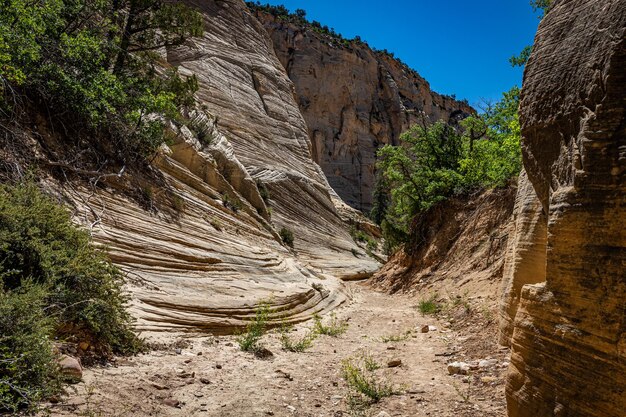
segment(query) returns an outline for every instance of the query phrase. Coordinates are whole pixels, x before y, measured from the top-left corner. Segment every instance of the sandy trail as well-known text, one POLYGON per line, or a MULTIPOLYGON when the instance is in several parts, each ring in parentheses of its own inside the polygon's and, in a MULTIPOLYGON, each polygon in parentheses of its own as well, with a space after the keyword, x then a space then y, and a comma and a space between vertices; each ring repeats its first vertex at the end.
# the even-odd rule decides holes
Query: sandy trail
MULTIPOLYGON (((490 370, 476 370, 468 377, 448 375, 446 363, 453 359, 481 359, 465 351, 462 345, 471 338, 430 316, 423 317, 416 308, 417 300, 406 296, 383 294, 359 283, 350 283, 347 288, 353 300, 336 311, 337 317, 349 321, 348 331, 340 337, 319 336, 309 350, 303 353, 283 352, 278 332, 271 332, 263 338, 264 345, 275 355, 272 359, 262 360, 240 350, 234 336, 216 337, 205 335, 167 335, 170 341, 178 338, 180 351, 173 346, 133 358, 117 360, 114 365, 86 370, 82 382, 70 388, 69 395, 62 403, 47 406, 52 416, 82 415, 87 416, 186 416, 253 417, 270 416, 377 416, 383 411, 392 416, 506 416, 500 365, 490 370), (359 413, 349 403, 350 390, 341 376, 341 362, 347 358, 360 356, 368 352, 382 367, 375 372, 378 379, 392 383, 399 393, 383 399, 359 413), (409 335, 401 341, 384 342, 382 338, 405 335, 409 331, 409 335), (437 331, 420 333, 422 325, 436 325, 437 331), (393 359, 401 359, 402 366, 390 368, 386 365, 393 359)), ((302 323, 292 335, 302 336, 313 323, 302 323)), ((504 352, 491 355, 501 362, 506 360, 504 352)))

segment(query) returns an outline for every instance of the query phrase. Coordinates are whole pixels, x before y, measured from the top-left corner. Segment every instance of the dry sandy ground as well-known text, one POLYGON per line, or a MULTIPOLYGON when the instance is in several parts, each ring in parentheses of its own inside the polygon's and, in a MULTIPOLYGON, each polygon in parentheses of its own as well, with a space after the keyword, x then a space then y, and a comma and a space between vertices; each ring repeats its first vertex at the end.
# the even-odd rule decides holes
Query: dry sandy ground
MULTIPOLYGON (((71 387, 60 404, 47 404, 47 412, 54 416, 210 416, 233 417, 292 416, 480 416, 506 416, 503 381, 508 353, 493 344, 495 324, 489 324, 491 315, 479 300, 464 300, 439 317, 423 316, 416 307, 419 299, 380 293, 362 284, 347 285, 353 301, 337 310, 337 318, 348 321, 348 331, 339 337, 319 336, 310 349, 301 354, 282 351, 279 334, 273 331, 264 336, 263 343, 275 355, 270 359, 259 359, 240 350, 234 336, 216 337, 205 335, 172 335, 170 339, 178 343, 129 359, 119 359, 109 366, 85 370, 83 382, 71 387), (396 393, 360 410, 349 404, 353 392, 342 378, 342 361, 348 358, 362 357, 365 352, 382 366, 373 373, 379 381, 394 385, 396 393), (446 363, 455 360, 471 361, 488 358, 496 359, 492 365, 470 371, 469 376, 449 375, 446 363), (388 361, 398 358, 403 363, 398 367, 388 368, 388 361), (436 326, 437 330, 421 334, 422 325, 436 326), (395 342, 382 341, 391 336, 403 339, 395 342)), ((296 337, 305 333, 312 323, 303 323, 291 334, 296 337)))

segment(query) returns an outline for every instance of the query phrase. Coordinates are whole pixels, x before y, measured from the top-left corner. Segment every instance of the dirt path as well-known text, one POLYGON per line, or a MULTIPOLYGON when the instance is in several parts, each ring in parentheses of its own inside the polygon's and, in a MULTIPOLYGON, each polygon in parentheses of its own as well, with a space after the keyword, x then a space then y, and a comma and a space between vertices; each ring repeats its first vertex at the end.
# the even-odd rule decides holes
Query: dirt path
MULTIPOLYGON (((275 356, 271 359, 262 360, 240 350, 234 337, 181 337, 176 345, 133 358, 119 360, 112 366, 87 370, 81 383, 72 387, 68 398, 62 403, 48 406, 52 416, 82 415, 89 416, 207 416, 234 417, 291 416, 505 416, 502 377, 506 358, 504 352, 493 352, 494 364, 471 371, 469 376, 449 375, 446 363, 460 358, 469 361, 486 352, 462 346, 472 340, 471 335, 450 328, 451 324, 441 322, 430 316, 423 317, 416 308, 417 299, 379 293, 359 284, 350 284, 348 288, 353 297, 352 302, 337 311, 337 318, 348 320, 349 326, 346 333, 339 337, 319 336, 310 349, 303 353, 286 352, 281 349, 280 336, 276 331, 264 336, 264 344, 275 356), (379 381, 391 383, 398 393, 383 399, 359 412, 349 404, 351 390, 341 376, 342 359, 362 357, 366 353, 382 366, 374 372, 379 381), (419 332, 423 325, 435 326, 438 330, 425 333, 419 332), (393 359, 401 359, 401 366, 389 368, 387 363, 393 359), (383 342, 390 337, 404 339, 393 342, 383 342)), ((312 323, 303 323, 292 335, 296 337, 305 333, 312 323)))

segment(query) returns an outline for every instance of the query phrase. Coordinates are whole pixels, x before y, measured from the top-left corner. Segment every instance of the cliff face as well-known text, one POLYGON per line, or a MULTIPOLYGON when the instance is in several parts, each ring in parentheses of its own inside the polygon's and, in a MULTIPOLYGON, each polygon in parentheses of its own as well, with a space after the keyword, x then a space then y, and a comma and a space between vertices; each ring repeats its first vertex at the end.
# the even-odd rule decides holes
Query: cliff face
POLYGON ((52 188, 60 188, 75 207, 76 220, 90 226, 97 242, 107 246, 115 263, 128 272, 134 312, 141 330, 198 329, 226 332, 248 320, 260 302, 267 301, 280 310, 280 314, 295 321, 308 318, 313 313, 334 307, 345 300, 339 279, 366 276, 377 269, 378 264, 357 247, 350 235, 344 216, 357 217, 340 204, 319 166, 313 160, 305 122, 293 97, 293 85, 276 57, 266 31, 249 12, 241 0, 201 1, 188 0, 189 4, 201 11, 205 20, 205 35, 182 46, 162 52, 168 63, 180 67, 181 73, 197 75, 199 83, 198 99, 208 113, 199 116, 213 140, 210 145, 202 144, 190 129, 172 127, 172 142, 164 146, 151 165, 160 182, 148 180, 141 186, 151 209, 141 207, 128 197, 129 175, 108 178, 108 187, 90 187, 84 183, 51 184, 52 188), (278 232, 283 226, 294 232, 294 250, 282 246, 278 232), (257 183, 270 192, 263 198, 257 183))
POLYGON ((293 82, 299 106, 307 124, 314 159, 322 168, 331 186, 347 203, 356 208, 367 211, 371 208, 375 176, 375 151, 385 144, 398 144, 399 136, 412 124, 420 122, 425 118, 429 121, 454 119, 475 112, 470 106, 431 91, 427 81, 399 62, 383 54, 372 51, 367 45, 351 42, 345 45, 339 45, 329 40, 328 36, 317 33, 308 28, 278 19, 267 13, 257 10, 256 15, 270 34, 276 54, 293 82))
POLYGON ((507 262, 503 341, 511 341, 512 359, 507 385, 508 414, 513 417, 576 416, 619 417, 626 411, 626 207, 626 3, 622 0, 557 0, 541 24, 536 37, 534 51, 526 68, 521 106, 524 164, 530 182, 520 190, 516 212, 516 233, 507 262))

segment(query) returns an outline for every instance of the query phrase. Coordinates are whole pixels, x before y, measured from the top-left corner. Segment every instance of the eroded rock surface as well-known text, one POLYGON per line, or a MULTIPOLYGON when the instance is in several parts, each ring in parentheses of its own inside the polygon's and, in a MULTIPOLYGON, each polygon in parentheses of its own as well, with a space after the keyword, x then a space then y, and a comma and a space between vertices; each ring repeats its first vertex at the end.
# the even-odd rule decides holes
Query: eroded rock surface
POLYGON ((334 190, 350 205, 366 212, 371 208, 375 177, 375 155, 378 148, 386 144, 397 144, 401 133, 411 125, 425 120, 429 122, 462 118, 474 111, 469 105, 431 91, 428 82, 415 72, 389 56, 375 52, 363 43, 349 42, 344 45, 339 45, 327 36, 301 26, 278 19, 270 14, 259 11, 255 13, 270 34, 276 53, 294 84, 299 107, 307 123, 314 159, 322 168, 334 190))
POLYGON ((515 189, 511 187, 501 189, 489 190, 469 196, 454 197, 436 205, 417 219, 412 226, 411 242, 407 243, 404 249, 397 252, 370 280, 375 285, 391 292, 418 292, 423 299, 427 294, 466 293, 489 298, 498 292, 504 263, 504 253, 507 246, 515 197, 515 189))
POLYGON ((505 340, 511 332, 509 323, 514 320, 511 342, 512 361, 507 384, 508 414, 513 417, 575 416, 622 417, 626 408, 626 185, 624 177, 626 170, 626 2, 622 0, 556 0, 539 27, 532 56, 526 68, 521 106, 524 164, 537 199, 527 187, 521 187, 518 208, 516 247, 509 251, 512 282, 509 288, 507 313, 514 316, 505 321, 505 340), (509 302, 517 297, 520 290, 519 303, 509 302), (546 215, 540 215, 539 204, 546 215), (544 234, 546 249, 542 250, 544 234))
POLYGON ((168 62, 179 67, 183 74, 196 74, 199 82, 198 96, 207 113, 198 115, 212 143, 200 143, 196 134, 185 128, 172 127, 173 142, 163 148, 153 163, 163 184, 145 184, 147 198, 157 200, 162 195, 168 195, 170 209, 140 207, 116 190, 67 190, 76 205, 77 219, 91 225, 96 240, 108 247, 114 261, 129 273, 134 311, 142 330, 203 329, 225 333, 249 319, 260 302, 266 301, 279 310, 275 314, 296 321, 306 319, 314 313, 335 307, 345 299, 338 278, 369 276, 379 265, 357 248, 334 202, 340 203, 319 167, 313 160, 305 122, 293 97, 293 86, 276 56, 266 31, 249 12, 241 0, 189 2, 205 15, 205 35, 166 52, 168 62), (294 232, 294 249, 281 244, 278 232, 284 227, 294 232), (257 182, 270 192, 263 199, 257 182))

